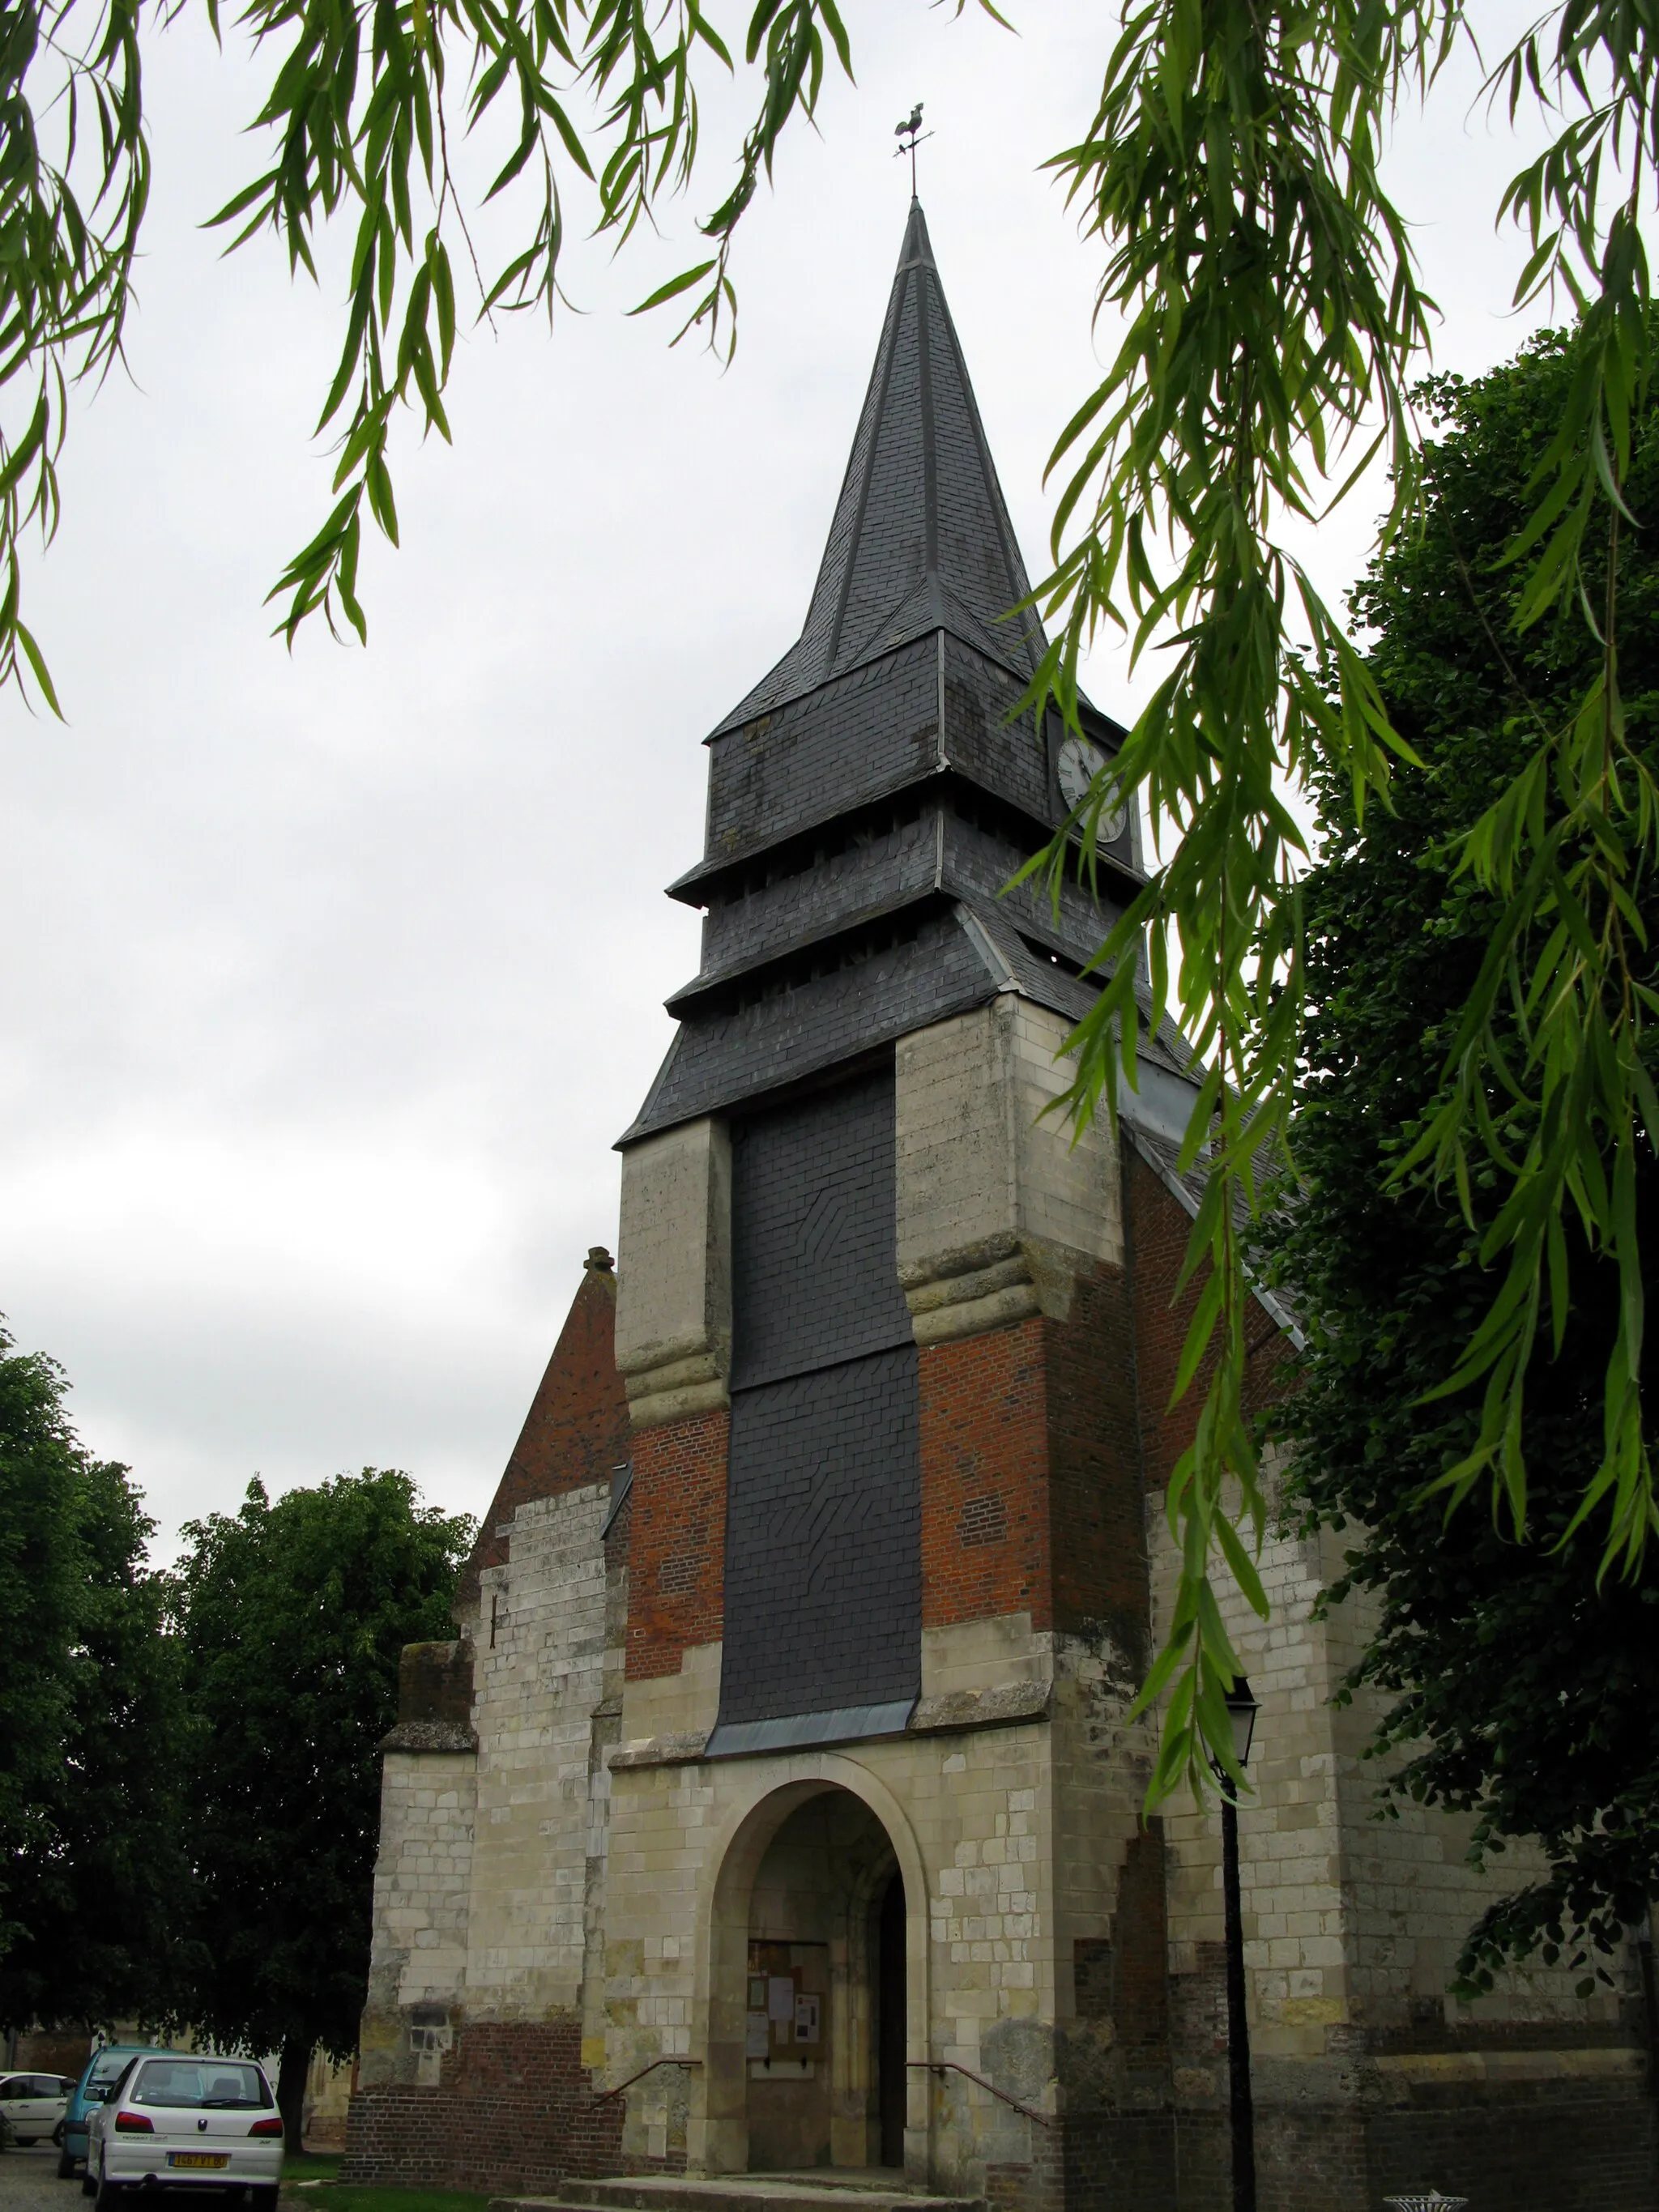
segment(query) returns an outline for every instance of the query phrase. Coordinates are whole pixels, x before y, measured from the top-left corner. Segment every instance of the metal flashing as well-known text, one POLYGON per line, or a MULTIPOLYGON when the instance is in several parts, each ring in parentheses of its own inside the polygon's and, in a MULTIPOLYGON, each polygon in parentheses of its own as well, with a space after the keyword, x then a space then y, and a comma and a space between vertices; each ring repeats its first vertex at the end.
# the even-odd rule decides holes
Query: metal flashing
POLYGON ((600 1542, 608 1538, 623 1509, 631 1494, 635 1476, 634 1462, 629 1460, 616 1471, 622 1478, 618 1484, 613 1477, 611 1495, 606 1516, 600 1530, 600 1542))
POLYGON ((1020 986, 1009 964, 981 919, 968 906, 958 904, 955 909, 956 918, 971 943, 975 945, 995 979, 999 994, 1018 992, 1020 986))
POLYGON ((763 1754, 797 1747, 850 1742, 904 1734, 917 1701, 914 1698, 765 1720, 717 1725, 708 1739, 702 1756, 709 1759, 763 1754))

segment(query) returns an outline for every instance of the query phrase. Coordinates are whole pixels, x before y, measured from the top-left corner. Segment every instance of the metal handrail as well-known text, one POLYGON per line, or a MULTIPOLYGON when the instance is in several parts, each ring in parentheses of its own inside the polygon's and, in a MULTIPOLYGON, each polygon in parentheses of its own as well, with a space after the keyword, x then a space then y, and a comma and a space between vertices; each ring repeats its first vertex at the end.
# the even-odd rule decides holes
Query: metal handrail
MULTIPOLYGON (((907 2061, 907 2068, 939 2073, 954 2072, 978 2086, 1025 2118, 1039 2124, 1050 2127, 1057 2124, 1057 2117, 1026 2106, 981 2075, 952 2061, 907 2061)), ((700 2067, 703 2062, 692 2057, 665 2057, 655 2059, 617 2086, 596 2095, 595 2103, 611 2100, 661 2066, 700 2067)))
POLYGON ((954 2062, 927 2060, 907 2062, 907 2068, 927 2070, 937 2073, 955 2072, 977 2085, 1029 2119, 1046 2127, 1058 2124, 1058 2116, 1042 2112, 1022 2103, 987 2079, 954 2062))
POLYGON ((615 2087, 598 2094, 593 2102, 604 2102, 618 2096, 635 2083, 660 2066, 700 2067, 703 2062, 692 2057, 671 2056, 659 2057, 615 2087))

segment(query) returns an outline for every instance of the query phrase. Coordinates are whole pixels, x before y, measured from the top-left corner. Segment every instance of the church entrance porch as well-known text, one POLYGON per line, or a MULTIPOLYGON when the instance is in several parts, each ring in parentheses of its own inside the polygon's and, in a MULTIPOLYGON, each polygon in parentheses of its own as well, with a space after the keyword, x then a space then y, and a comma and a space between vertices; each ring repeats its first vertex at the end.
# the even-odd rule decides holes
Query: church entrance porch
MULTIPOLYGON (((730 2169, 778 2174, 835 2170, 848 2174, 903 2169, 907 2057, 905 1891, 892 1840, 873 1810, 849 1790, 823 1786, 802 1798, 799 1785, 763 1802, 729 1859, 717 1891, 716 1912, 727 1940, 714 1948, 727 1978, 736 1960, 735 1924, 741 1917, 745 1938, 742 1960, 741 2156, 735 2127, 725 2144, 730 2169)), ((735 1990, 713 1988, 710 2021, 732 2016, 735 1990)), ((711 2048, 710 2069, 720 2069, 722 2054, 711 2048)))

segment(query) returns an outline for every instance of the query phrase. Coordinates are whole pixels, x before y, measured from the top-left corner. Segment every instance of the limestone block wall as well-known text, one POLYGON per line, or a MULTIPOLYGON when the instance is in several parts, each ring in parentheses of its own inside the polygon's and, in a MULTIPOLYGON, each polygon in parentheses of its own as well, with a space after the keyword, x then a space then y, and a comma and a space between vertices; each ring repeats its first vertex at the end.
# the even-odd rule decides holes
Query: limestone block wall
MULTIPOLYGON (((907 2166, 914 2178, 1011 2203, 1046 2203, 1058 2185, 1064 2045, 1076 2014, 1074 1951, 1113 1938, 1125 1868, 1134 1849, 1146 1762, 1145 1731, 1126 1732, 1121 1719, 1131 1693, 1120 1666, 1088 1639, 1034 1630, 1028 1613, 928 1630, 923 1637, 923 1695, 908 1734, 835 1750, 699 1762, 694 1752, 718 1710, 718 1650, 688 1652, 679 1675, 629 1681, 612 1772, 612 1821, 605 1928, 606 2076, 618 2082, 659 2057, 676 2057, 629 2092, 623 2158, 729 2171, 747 2162, 742 1987, 752 1880, 771 1837, 806 1796, 830 1787, 853 1792, 883 1825, 903 1876, 910 1932, 907 2166), (974 1713, 1034 1715, 1004 1725, 972 1724, 974 1713), (969 2079, 974 2075, 1042 2118, 1033 2119, 969 2079)), ((1121 2107, 1128 2095, 1119 2060, 1078 2074, 1067 2097, 1073 2108, 1121 2107)), ((1112 2051, 1113 2021, 1097 2014, 1088 2028, 1098 2058, 1112 2051)))
POLYGON ((477 1802, 476 1755, 471 1752, 390 1752, 383 1762, 380 1838, 374 1877, 369 1989, 359 2060, 364 2084, 435 2076, 440 2028, 447 2028, 450 2008, 459 2001, 465 1980, 477 1802), (418 2050, 410 2040, 409 2026, 417 2021, 431 2033, 418 2050))
MULTIPOLYGON (((1142 1805, 1153 1746, 1147 1723, 1127 1724, 1137 1685, 1106 1640, 1056 1635, 1053 1737, 1056 1871, 1054 1913, 1056 1955, 1057 2017, 1063 2021, 1078 2018, 1078 1963, 1092 1944, 1112 1943, 1119 1964, 1132 1940, 1119 1922, 1120 1890, 1126 1864, 1142 1834, 1142 1805)), ((1118 1992, 1115 1978, 1106 2017, 1115 2015, 1118 1992)))
POLYGON ((1031 2166, 1033 2124, 957 2074, 930 2076, 923 2062, 934 2059, 982 2075, 1022 2102, 1053 2109, 1054 1984, 1049 1729, 1042 1723, 902 1737, 830 1751, 701 1763, 630 1765, 627 1735, 614 1759, 605 1966, 609 2075, 617 2081, 660 2056, 694 2063, 657 2071, 629 2094, 623 2156, 741 2169, 747 2159, 742 2038, 750 1884, 771 1835, 805 1798, 827 1787, 850 1790, 886 1830, 905 1883, 909 1948, 908 2170, 944 2185, 982 2188, 988 2165, 1031 2166))
POLYGON ((350 2106, 345 2172, 356 2182, 547 2193, 568 2175, 617 2170, 621 2107, 596 2099, 592 2071, 604 2061, 602 1991, 589 1969, 601 1960, 611 1779, 604 1759, 619 1729, 627 1608, 627 1503, 613 1512, 608 1479, 527 1501, 492 1529, 493 1556, 479 1559, 465 1609, 471 1636, 456 1645, 410 1647, 401 1671, 400 1723, 387 1740, 370 2000, 363 2020, 361 2087, 350 2106))
MULTIPOLYGON (((1274 1619, 1263 1626, 1231 1591, 1223 1610, 1262 1708, 1250 1771, 1260 1801, 1241 1810, 1241 1846, 1257 1927, 1247 1949, 1262 2014, 1262 2057, 1318 2057, 1341 2043, 1326 2031, 1362 2024, 1374 2039, 1407 2040, 1424 2028, 1456 2028, 1472 2034, 1553 2023, 1574 2032, 1619 2028, 1621 1997, 1616 1990, 1577 1999, 1573 1969, 1531 1966, 1505 1974, 1492 1996, 1466 2007, 1445 1994, 1462 1938, 1500 1887, 1521 1886, 1534 1863, 1523 1844, 1505 1853, 1503 1873, 1480 1874, 1467 1862, 1469 1825, 1463 1818, 1419 1807, 1404 1808, 1397 1819, 1378 1819, 1381 1771, 1363 1756, 1379 1710, 1370 1697, 1338 1709, 1331 1700, 1364 1644, 1362 1604, 1351 1599, 1325 1620, 1313 1618, 1316 1597, 1339 1574, 1343 1539, 1327 1531, 1308 1540, 1281 1529, 1264 1547, 1263 1576, 1274 1619)), ((1203 1886, 1195 1864, 1203 1856, 1193 1815, 1169 1824, 1179 1856, 1194 1867, 1186 1891, 1203 1886)), ((1158 1565, 1167 1587, 1174 1567, 1166 1540, 1158 1565)))
POLYGON ((731 1145, 724 1121, 703 1117, 630 1146, 623 1158, 615 1346, 617 1368, 625 1380, 633 1425, 636 1430, 726 1408, 731 1353, 731 1145))
POLYGON ((1010 992, 981 1009, 903 1037, 896 1048, 897 1257, 918 1343, 933 1345, 1042 1313, 1066 1320, 1077 1277, 1103 1261, 1122 1265, 1123 1243, 1120 1182, 1113 1137, 1105 1124, 1095 1125, 1076 1145, 1062 1116, 1039 1117, 1066 1085, 1054 1060, 1069 1027, 1065 1019, 1010 992))
MULTIPOLYGON (((1480 1874, 1467 1863, 1468 1823, 1421 1807, 1378 1819, 1378 1769, 1362 1757, 1375 1716, 1366 1699, 1338 1709, 1332 1696, 1364 1642, 1364 1616, 1352 1600, 1326 1620, 1315 1618, 1316 1599, 1340 1571, 1340 1537, 1304 1538, 1283 1527, 1270 1534, 1261 1561, 1273 1620, 1263 1625, 1230 1587, 1223 1613, 1261 1707, 1239 1830, 1251 2054, 1264 2212, 1301 2206, 1307 2190, 1352 2180, 1359 2203, 1431 2181, 1449 2191, 1490 2177, 1491 2160, 1524 2138, 1542 2190, 1573 2107, 1599 2110, 1625 2151, 1651 2131, 1635 1960, 1620 1961, 1618 1988, 1577 1999, 1573 1971, 1537 1964, 1508 1972, 1491 1996, 1466 2006, 1447 1994, 1457 1948, 1500 1880, 1518 1884, 1528 1871, 1525 1848, 1507 1852, 1501 1877, 1480 1874)), ((1221 2162, 1226 2080, 1219 1815, 1181 1798, 1164 1808, 1176 2097, 1189 2121, 1190 2171, 1221 2162)), ((1158 1499, 1149 1500, 1156 1634, 1167 1616, 1177 1564, 1158 1499)), ((1646 2203, 1613 2191, 1607 2203, 1646 2203)))
MULTIPOLYGON (((1033 1628, 1029 1611, 926 1631, 923 1640, 924 1714, 935 1706, 945 1713, 966 1697, 994 1699, 1022 1682, 1041 1686, 1047 1692, 1048 1827, 1053 1838, 1053 1892, 1048 1911, 1055 2021, 1074 2015, 1073 1959, 1076 1943, 1111 1938, 1121 1872, 1138 1832, 1152 1745, 1146 1724, 1125 1725, 1137 1685, 1107 1642, 1033 1628)), ((965 1895, 959 1869, 941 1879, 943 1898, 965 1895)), ((1006 1931, 999 1925, 988 1936, 976 1928, 969 1941, 996 1941, 1006 1931)), ((971 1893, 993 1893, 981 1877, 971 1893)))
POLYGON ((610 1509, 609 1485, 597 1483, 520 1505, 513 1521, 507 1562, 483 1571, 474 1717, 479 1741, 477 1827, 467 1939, 465 2006, 474 2018, 538 2020, 580 2004, 583 1978, 586 1900, 596 1829, 602 1846, 605 1803, 591 1770, 592 1721, 605 1696, 608 1649, 605 1560, 599 1534, 610 1509))
POLYGON ((714 1640, 686 1645, 679 1651, 674 1669, 638 1674, 630 1669, 623 1690, 619 1747, 611 1764, 626 1763, 638 1747, 646 1743, 699 1751, 719 1717, 722 1644, 714 1640))

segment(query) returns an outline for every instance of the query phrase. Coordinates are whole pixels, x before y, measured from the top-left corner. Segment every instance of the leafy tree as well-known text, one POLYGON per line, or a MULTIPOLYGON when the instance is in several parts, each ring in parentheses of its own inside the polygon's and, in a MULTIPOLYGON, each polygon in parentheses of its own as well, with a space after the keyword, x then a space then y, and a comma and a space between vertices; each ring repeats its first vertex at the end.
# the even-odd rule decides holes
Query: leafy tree
MULTIPOLYGON (((1602 1449, 1601 1374, 1620 1327, 1619 1286, 1574 1211, 1551 1258, 1563 1277, 1565 1326, 1529 1351, 1521 1447, 1531 1472, 1527 1538, 1498 1513, 1446 1512, 1446 1473, 1465 1462, 1483 1412, 1473 1387, 1444 1394, 1444 1346, 1469 1334, 1490 1295, 1483 1257, 1507 1184, 1497 1165, 1475 1162, 1466 1188, 1388 1179, 1443 1098, 1448 1045, 1505 914, 1503 896, 1458 866, 1460 830, 1507 787, 1542 724, 1554 724, 1582 691, 1597 647, 1583 625, 1564 617, 1515 638, 1509 622, 1523 581, 1500 557, 1525 516, 1532 474, 1561 422, 1580 356, 1572 334, 1552 334, 1480 381, 1439 379, 1425 395, 1442 435, 1425 451, 1429 495, 1423 531, 1396 541, 1356 594, 1355 611, 1374 635, 1369 665, 1395 724, 1428 765, 1397 789, 1395 811, 1358 817, 1342 785, 1327 783, 1328 853, 1306 885, 1310 1007, 1295 1141, 1299 1195, 1269 1241, 1308 1310, 1311 1341, 1300 1388, 1279 1413, 1303 1510, 1357 1534, 1340 1593, 1369 1592, 1379 1621, 1354 1678, 1393 1695, 1376 1749, 1396 1760, 1388 1791, 1474 1814, 1477 1853, 1488 1858, 1519 1836, 1542 1838, 1548 1872, 1485 1913, 1459 1961, 1465 1990, 1487 1986, 1498 1963, 1579 1938, 1609 1948, 1659 1890, 1659 1564, 1650 1553, 1632 1575, 1608 1574, 1583 1502, 1602 1449)), ((1659 547, 1632 533, 1619 545, 1626 743, 1646 761, 1659 740, 1659 547)), ((1626 495, 1637 514, 1659 513, 1659 406, 1634 422, 1626 495)), ((1488 1091, 1495 1148, 1524 1149, 1536 1109, 1525 1089, 1488 1091)), ((1659 1221, 1659 1170, 1645 1145, 1635 1153, 1633 1199, 1651 1256, 1659 1221)), ((1514 1066, 1531 1011, 1511 1001, 1493 1015, 1497 1040, 1514 1066)), ((1650 874, 1637 885, 1632 927, 1659 928, 1659 889, 1650 874)), ((1608 580, 1591 566, 1589 585, 1601 603, 1608 580)))
POLYGON ((153 1528, 123 1466, 94 1460, 80 1444, 67 1418, 63 1370, 44 1356, 18 1354, 0 1330, 0 1615, 9 1622, 8 1660, 0 1679, 0 2025, 99 2024, 161 2014, 171 1997, 169 1922, 179 1893, 174 1790, 181 1724, 173 1652, 165 1632, 167 1586, 144 1562, 153 1528))
MULTIPOLYGON (((56 1364, 41 1356, 17 1354, 10 1334, 0 1331, 0 1613, 10 1626, 8 1664, 0 1672, 0 1848, 3 1848, 9 1900, 21 1860, 47 1849, 52 1832, 49 1812, 71 1703, 69 1662, 75 1632, 78 1553, 76 1506, 78 1449, 62 1401, 66 1382, 56 1364)), ((20 1934, 7 1911, 0 1939, 9 1947, 20 1934)))
MULTIPOLYGON (((1409 386, 1430 335, 1405 222, 1382 185, 1377 156, 1395 112, 1426 95, 1470 19, 1458 3, 1151 0, 1127 14, 1088 131, 1054 161, 1104 258, 1099 298, 1125 317, 1126 336, 1056 446, 1055 572, 1037 589, 1058 633, 1043 675, 1069 713, 1078 648, 1103 619, 1169 649, 1168 673, 1079 811, 1085 870, 1102 807, 1140 792, 1164 836, 1158 865, 1096 956, 1109 980, 1077 1036, 1073 1109, 1085 1115, 1133 1070, 1136 1029, 1172 1006, 1204 1065, 1183 1149, 1189 1164, 1211 1144, 1186 1269, 1209 1268, 1181 1370, 1188 1380, 1214 1349, 1200 1419, 1169 1488, 1183 1556, 1169 1639, 1141 1692, 1142 1709, 1171 1686, 1152 1798, 1185 1776, 1202 1792, 1206 1747, 1231 1766, 1222 1693, 1238 1668, 1209 1585, 1213 1547, 1263 1616, 1267 1601, 1224 1500, 1230 1474, 1258 1534, 1266 1508, 1243 1400, 1249 1309, 1241 1224, 1287 1156, 1310 983, 1303 836, 1284 787, 1346 786, 1356 823, 1406 794, 1419 768, 1369 664, 1281 538, 1287 515, 1316 516, 1378 452, 1394 465, 1382 549, 1409 540, 1432 493, 1409 386), (1151 939, 1151 1006, 1142 1014, 1134 956, 1151 939)), ((1520 734, 1505 781, 1449 827, 1493 904, 1488 950, 1442 1040, 1449 1078, 1413 1155, 1461 1181, 1493 1174, 1503 1194, 1484 1221, 1482 1297, 1441 1346, 1445 1380, 1487 1385, 1455 1474, 1460 1493, 1487 1480, 1518 1534, 1530 1512, 1523 1403, 1540 1316, 1565 1326, 1568 1279, 1553 1261, 1571 1214, 1620 1286, 1601 1370, 1605 1420, 1586 1481, 1607 1559, 1636 1571, 1656 1516, 1640 1390, 1644 1287, 1635 1163, 1659 1126, 1645 1056, 1656 979, 1631 903, 1659 854, 1659 793, 1628 731, 1619 656, 1632 624, 1612 586, 1634 516, 1632 428, 1651 390, 1650 278, 1640 230, 1659 176, 1658 27, 1646 8, 1567 0, 1527 28, 1492 81, 1513 112, 1538 103, 1553 143, 1511 182, 1501 207, 1533 242, 1517 297, 1559 284, 1582 307, 1552 422, 1490 557, 1518 580, 1498 617, 1513 647, 1564 618, 1583 627, 1575 678, 1520 734), (1522 1090, 1531 1103, 1520 1143, 1498 1139, 1487 1109, 1493 1087, 1522 1090)), ((1060 839, 1046 858, 1053 874, 1070 863, 1060 839)))
MULTIPOLYGON (((1099 301, 1124 324, 1119 350, 1059 436, 1052 574, 1036 589, 1055 641, 1032 690, 1075 722, 1078 654, 1102 622, 1171 649, 1167 674, 1045 863, 1090 868, 1101 817, 1138 799, 1163 839, 1150 880, 1101 947, 1102 1003, 1078 1032, 1072 1110, 1085 1119, 1130 1080, 1140 1026, 1174 1012, 1202 1064, 1186 1149, 1208 1180, 1188 1261, 1210 1269, 1182 1377, 1207 1373, 1205 1407, 1169 1492, 1184 1540, 1171 1634, 1142 1703, 1173 1684, 1152 1796, 1231 1755, 1222 1694, 1237 1668, 1208 1583, 1215 1545, 1262 1613, 1267 1601, 1223 1500, 1231 1475, 1258 1530, 1265 1505, 1243 1398, 1249 1300, 1238 1219, 1284 1155, 1307 989, 1301 832, 1284 787, 1345 778, 1357 817, 1413 763, 1363 656, 1282 539, 1285 518, 1318 514, 1379 451, 1395 465, 1383 544, 1414 523, 1425 489, 1409 383, 1425 362, 1432 317, 1377 158, 1396 113, 1431 95, 1446 58, 1473 27, 1462 0, 1143 0, 1103 38, 1101 94, 1084 137, 1052 156, 1100 262, 1099 301), (1150 1005, 1137 996, 1141 943, 1152 945, 1150 1005)), ((1639 1389, 1644 1296, 1635 1157, 1659 1120, 1644 1042, 1658 1000, 1630 902, 1659 853, 1659 793, 1626 734, 1617 599, 1593 592, 1632 524, 1631 427, 1653 380, 1644 222, 1659 190, 1659 32, 1650 0, 1561 0, 1496 61, 1494 94, 1542 114, 1551 143, 1512 179, 1499 209, 1532 246, 1519 296, 1559 286, 1582 309, 1558 419, 1519 500, 1504 554, 1524 579, 1504 616, 1518 632, 1581 606, 1593 641, 1580 691, 1516 750, 1510 782, 1459 830, 1500 918, 1448 1045, 1455 1075, 1419 1144, 1449 1173, 1495 1172, 1511 1200, 1491 1213, 1487 1258, 1504 1261, 1453 1371, 1490 1384, 1458 1480, 1491 1480, 1518 1532, 1529 1511, 1522 1401, 1541 1311, 1562 1326, 1565 1279, 1549 1261, 1572 1211, 1621 1287, 1603 1373, 1603 1445, 1588 1478, 1608 1557, 1635 1571, 1656 1516, 1639 1389), (1500 1063, 1505 993, 1537 994, 1507 1070, 1536 1107, 1527 1145, 1511 1152, 1493 1140, 1483 1103, 1500 1063)), ((624 244, 697 174, 702 75, 741 64, 758 76, 751 121, 702 229, 707 251, 641 306, 677 306, 714 345, 731 345, 735 233, 792 119, 813 116, 830 58, 851 75, 851 45, 836 0, 249 0, 236 21, 270 62, 254 175, 218 216, 239 246, 266 228, 308 270, 317 231, 337 217, 355 237, 342 351, 318 427, 338 440, 333 508, 276 582, 288 637, 314 612, 367 634, 357 586, 364 514, 396 542, 390 435, 400 407, 447 439, 445 396, 460 313, 452 247, 467 217, 450 153, 460 132, 499 133, 487 198, 524 193, 526 210, 504 266, 475 276, 479 314, 553 307, 570 207, 624 244)), ((68 392, 118 358, 150 176, 141 93, 143 44, 186 0, 0 0, 0 391, 15 411, 0 433, 0 679, 52 684, 21 613, 20 532, 55 527, 68 392)))
POLYGON ((236 1516, 215 1515, 186 1527, 179 1610, 192 1737, 185 1763, 185 1829, 195 1890, 180 2014, 226 2047, 281 2051, 278 2098, 289 2142, 297 2148, 305 2075, 315 2046, 342 2060, 354 2050, 366 1996, 380 1795, 379 1741, 395 1720, 401 1647, 447 1634, 455 1577, 471 1543, 472 1523, 421 1506, 407 1474, 371 1468, 270 1501, 257 1479, 236 1516))

